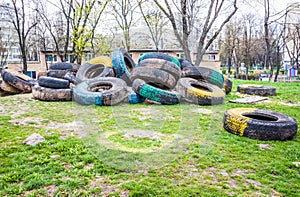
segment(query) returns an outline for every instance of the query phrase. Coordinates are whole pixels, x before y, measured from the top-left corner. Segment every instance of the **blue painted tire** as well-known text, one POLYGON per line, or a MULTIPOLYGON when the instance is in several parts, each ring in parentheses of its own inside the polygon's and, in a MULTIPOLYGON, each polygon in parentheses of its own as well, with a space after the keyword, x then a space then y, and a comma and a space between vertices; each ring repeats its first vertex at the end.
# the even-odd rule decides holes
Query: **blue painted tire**
POLYGON ((73 100, 82 105, 89 105, 110 106, 115 105, 122 102, 127 98, 128 94, 127 86, 125 82, 121 79, 116 78, 112 77, 101 77, 103 78, 98 78, 95 80, 85 81, 77 85, 73 90, 73 100))
POLYGON ((128 102, 131 104, 135 104, 142 103, 144 102, 146 98, 134 92, 132 88, 130 87, 128 87, 129 94, 128 97, 128 102))
POLYGON ((174 91, 170 91, 161 89, 153 86, 140 79, 135 79, 133 82, 132 87, 135 92, 140 95, 150 100, 157 101, 155 102, 159 102, 162 104, 170 105, 177 104, 180 102, 180 94, 174 91))
POLYGON ((130 79, 131 72, 136 65, 130 55, 125 49, 121 48, 122 49, 117 49, 112 52, 111 56, 113 67, 113 69, 117 78, 121 78, 122 79, 126 82, 128 86, 131 86, 132 82, 130 79))
POLYGON ((146 53, 141 56, 140 55, 139 62, 146 59, 150 59, 154 58, 157 59, 161 59, 166 60, 172 62, 178 66, 179 67, 180 67, 180 63, 177 58, 174 57, 160 52, 148 52, 150 53, 146 53))

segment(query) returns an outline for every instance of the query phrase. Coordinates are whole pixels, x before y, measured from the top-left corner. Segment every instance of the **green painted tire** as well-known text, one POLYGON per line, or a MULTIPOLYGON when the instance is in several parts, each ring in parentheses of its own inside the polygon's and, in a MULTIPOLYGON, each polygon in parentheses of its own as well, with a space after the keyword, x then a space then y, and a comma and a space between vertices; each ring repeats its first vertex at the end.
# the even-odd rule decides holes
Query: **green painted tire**
POLYGON ((188 66, 183 69, 182 68, 182 72, 181 77, 187 77, 195 79, 204 81, 210 83, 219 87, 220 88, 224 87, 223 86, 224 79, 222 74, 219 72, 209 68, 204 67, 192 66, 188 66))
POLYGON ((172 56, 159 52, 150 52, 146 53, 141 56, 140 55, 139 62, 146 59, 153 59, 153 58, 157 59, 161 59, 169 61, 175 64, 180 68, 180 63, 178 59, 172 56))
POLYGON ((137 94, 141 95, 141 96, 154 101, 159 102, 162 104, 170 105, 177 104, 180 102, 180 94, 174 91, 169 91, 158 88, 146 83, 146 82, 140 79, 136 79, 133 81, 132 88, 137 94))
POLYGON ((296 120, 288 115, 269 110, 260 109, 252 108, 235 108, 226 111, 224 115, 223 122, 223 126, 227 131, 236 135, 243 136, 255 139, 264 140, 289 140, 293 138, 296 134, 298 129, 298 124, 296 120))
POLYGON ((182 100, 186 101, 190 103, 201 105, 213 105, 222 104, 224 100, 225 94, 220 88, 214 85, 200 81, 190 78, 180 78, 178 82, 175 89, 182 96, 182 100))

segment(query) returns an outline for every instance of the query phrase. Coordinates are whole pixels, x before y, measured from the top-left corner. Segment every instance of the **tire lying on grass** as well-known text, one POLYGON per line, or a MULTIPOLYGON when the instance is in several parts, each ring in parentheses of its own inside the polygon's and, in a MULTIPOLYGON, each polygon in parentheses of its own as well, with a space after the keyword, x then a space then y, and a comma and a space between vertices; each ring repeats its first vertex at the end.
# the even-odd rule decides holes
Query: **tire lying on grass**
POLYGON ((35 83, 35 81, 30 77, 22 73, 20 73, 17 71, 6 70, 2 70, 1 75, 4 81, 8 83, 12 86, 24 93, 31 93, 32 89, 32 87, 35 83))
POLYGON ((191 103, 201 105, 215 105, 223 103, 225 95, 225 94, 219 87, 205 82, 190 78, 180 78, 175 88, 177 92, 181 94, 183 100, 188 102, 191 103))
POLYGON ((181 69, 175 64, 169 61, 161 59, 151 58, 152 59, 147 59, 143 60, 138 63, 138 67, 142 66, 154 68, 165 71, 166 72, 170 74, 174 77, 177 82, 180 77, 181 77, 181 69))
POLYGON ((98 105, 102 106, 103 105, 108 106, 115 105, 122 102, 123 101, 127 98, 128 94, 127 86, 124 80, 118 78, 110 77, 101 77, 103 78, 98 78, 95 80, 85 81, 77 85, 73 90, 73 100, 82 105, 98 105))
POLYGON ((219 72, 209 68, 204 67, 192 66, 187 66, 189 67, 185 67, 182 71, 181 77, 186 77, 193 78, 198 80, 207 81, 207 82, 217 86, 220 88, 224 87, 223 86, 224 79, 222 74, 219 72))
POLYGON ((297 134, 298 124, 296 120, 288 115, 269 110, 260 109, 252 108, 234 108, 226 111, 224 115, 223 121, 223 125, 226 130, 231 133, 238 135, 261 140, 290 140, 297 134))
POLYGON ((130 76, 131 81, 134 81, 136 79, 141 79, 145 81, 147 83, 158 84, 156 85, 162 87, 160 88, 170 89, 174 88, 177 82, 177 81, 174 76, 165 71, 158 69, 150 67, 141 66, 137 66, 139 67, 134 68, 131 74, 131 78, 130 76))
POLYGON ((43 87, 51 88, 56 89, 68 89, 70 84, 68 80, 51 77, 47 77, 43 76, 39 78, 38 84, 43 87))
POLYGON ((159 52, 150 52, 146 53, 141 56, 140 55, 139 62, 146 59, 153 59, 153 58, 157 59, 161 59, 169 61, 173 63, 179 67, 181 66, 179 60, 176 58, 172 56, 159 52))
POLYGON ((180 94, 176 93, 178 92, 172 91, 164 90, 158 87, 155 87, 155 84, 148 84, 144 81, 140 79, 136 79, 133 81, 132 88, 135 92, 143 97, 148 98, 146 99, 152 100, 158 102, 162 104, 170 105, 177 104, 180 102, 180 94))
POLYGON ((259 85, 251 84, 243 84, 238 86, 237 91, 243 94, 258 95, 263 96, 276 95, 276 89, 275 87, 259 85))
POLYGON ((32 89, 32 94, 34 98, 39 100, 46 101, 71 101, 72 99, 72 90, 70 89, 54 89, 50 88, 42 87, 37 84, 32 89))

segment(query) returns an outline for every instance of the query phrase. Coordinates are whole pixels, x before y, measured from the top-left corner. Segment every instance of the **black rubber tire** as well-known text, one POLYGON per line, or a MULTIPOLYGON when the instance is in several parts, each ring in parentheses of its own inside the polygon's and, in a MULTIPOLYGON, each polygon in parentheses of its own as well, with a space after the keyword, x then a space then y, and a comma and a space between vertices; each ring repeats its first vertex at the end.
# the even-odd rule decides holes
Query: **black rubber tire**
POLYGON ((238 86, 237 91, 243 94, 255 95, 266 96, 270 96, 276 95, 276 89, 275 87, 259 85, 251 84, 243 84, 238 86))
POLYGON ((59 63, 54 63, 49 66, 49 69, 52 70, 62 70, 77 71, 80 66, 80 65, 72 63, 62 62, 57 62, 59 63))
POLYGON ((75 74, 73 74, 75 73, 70 71, 68 72, 64 75, 63 79, 67 80, 71 83, 75 84, 76 78, 75 74))
POLYGON ((70 84, 68 80, 64 79, 62 79, 51 77, 47 77, 43 76, 39 79, 38 83, 40 86, 49 88, 58 89, 68 89, 70 84))
POLYGON ((229 94, 232 90, 232 85, 233 85, 231 80, 226 76, 224 76, 224 82, 223 87, 225 90, 226 94, 229 94))
POLYGON ((39 100, 46 101, 71 101, 72 99, 72 89, 55 89, 42 87, 37 84, 32 89, 32 94, 34 98, 39 100))
POLYGON ((181 77, 186 77, 193 78, 199 80, 205 81, 212 84, 217 86, 221 88, 223 87, 223 84, 224 80, 223 75, 219 72, 209 68, 203 67, 193 66, 189 66, 187 67, 186 67, 182 70, 181 77))
POLYGON ((179 94, 175 91, 169 91, 158 88, 146 83, 146 82, 140 79, 136 79, 133 81, 132 88, 135 92, 143 97, 147 98, 147 99, 155 101, 161 103, 161 104, 172 105, 180 103, 180 94, 179 94))
POLYGON ((181 77, 181 71, 179 67, 173 63, 169 61, 161 59, 160 59, 150 58, 152 59, 147 59, 143 60, 138 63, 138 66, 144 66, 159 69, 169 73, 170 74, 174 77, 177 82, 180 77, 181 77))
POLYGON ((172 62, 178 66, 179 67, 181 66, 179 60, 176 58, 172 56, 159 52, 150 52, 146 53, 141 56, 140 55, 139 62, 146 59, 150 59, 154 58, 157 59, 161 59, 166 60, 172 62))
POLYGON ((31 93, 32 89, 32 85, 33 87, 35 85, 35 81, 31 78, 26 75, 23 74, 16 71, 7 71, 3 69, 1 73, 1 74, 3 81, 7 82, 8 83, 12 86, 19 90, 23 93, 31 93))
POLYGON ((164 88, 169 89, 170 89, 174 88, 177 82, 175 78, 170 74, 162 70, 156 69, 157 68, 139 66, 132 70, 130 79, 133 81, 136 79, 141 79, 145 81, 147 83, 152 83, 157 85, 164 89, 164 88))
POLYGON ((252 108, 234 108, 226 111, 224 115, 223 121, 223 125, 226 130, 231 133, 238 135, 261 140, 290 140, 297 134, 298 124, 296 120, 288 115, 269 110, 260 109, 252 108))
POLYGON ((63 78, 66 74, 66 73, 70 71, 66 70, 48 70, 47 72, 47 76, 50 77, 59 78, 63 78))
POLYGON ((112 77, 101 77, 103 78, 98 78, 94 80, 85 81, 77 85, 73 90, 73 100, 82 105, 91 105, 110 106, 118 104, 122 102, 127 98, 128 94, 127 86, 125 82, 121 79, 112 77), (99 89, 100 87, 102 92, 94 91, 99 89))
POLYGON ((178 82, 176 87, 176 91, 180 93, 182 97, 183 101, 186 101, 190 103, 201 105, 213 105, 222 104, 224 100, 225 94, 220 88, 214 85, 205 82, 190 78, 180 78, 178 82))
POLYGON ((180 68, 183 69, 190 66, 194 66, 194 64, 193 64, 189 61, 185 59, 181 58, 179 59, 178 59, 180 63, 180 68))
POLYGON ((84 81, 91 80, 92 80, 99 77, 104 77, 100 74, 102 74, 106 67, 102 64, 92 64, 86 63, 81 66, 76 75, 76 84, 78 84, 84 81))

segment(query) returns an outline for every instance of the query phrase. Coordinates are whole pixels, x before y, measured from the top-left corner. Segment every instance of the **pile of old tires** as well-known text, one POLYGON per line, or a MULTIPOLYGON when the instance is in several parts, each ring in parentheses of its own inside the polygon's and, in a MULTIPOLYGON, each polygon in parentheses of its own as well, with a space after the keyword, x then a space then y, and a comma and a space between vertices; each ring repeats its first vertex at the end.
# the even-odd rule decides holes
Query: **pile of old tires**
POLYGON ((46 101, 71 101, 72 99, 72 89, 74 85, 76 78, 75 76, 80 66, 78 64, 66 63, 57 63, 50 65, 50 69, 45 73, 45 76, 39 76, 36 86, 35 84, 32 89, 32 94, 34 98, 39 100, 46 101))
MULTIPOLYGON (((84 105, 115 105, 124 102, 133 104, 143 102, 146 100, 168 105, 177 104, 181 102, 186 102, 201 105, 214 105, 223 103, 226 91, 221 89, 224 87, 224 79, 222 74, 214 70, 203 67, 197 67, 186 60, 182 59, 178 59, 163 53, 157 52, 144 53, 139 59, 137 63, 135 63, 128 52, 123 49, 118 49, 113 51, 110 57, 101 56, 96 60, 92 60, 87 64, 82 65, 79 69, 76 76, 76 86, 73 90, 73 98, 75 102, 84 105)), ((227 92, 231 91, 232 83, 231 85, 227 92)))
POLYGON ((69 101, 73 100, 78 103, 84 105, 114 105, 126 102, 132 104, 140 103, 146 101, 163 104, 170 105, 186 102, 199 105, 214 105, 223 103, 225 94, 230 92, 232 85, 230 80, 225 78, 225 82, 223 75, 215 70, 204 67, 196 67, 190 62, 184 59, 179 59, 163 53, 157 52, 152 52, 143 54, 136 63, 125 49, 121 48, 113 51, 110 56, 99 56, 81 65, 70 63, 57 63, 50 65, 49 70, 43 73, 39 73, 38 78, 36 82, 24 75, 13 73, 6 70, 1 71, 3 80, 0 87, 12 93, 32 92, 33 98, 44 101, 69 101))
POLYGON ((30 77, 26 75, 19 71, 13 70, 8 70, 10 69, 4 70, 4 68, 1 72, 1 75, 2 79, 0 82, 0 95, 2 96, 15 94, 24 93, 31 93, 32 89, 32 88, 35 84, 35 81, 30 77))

